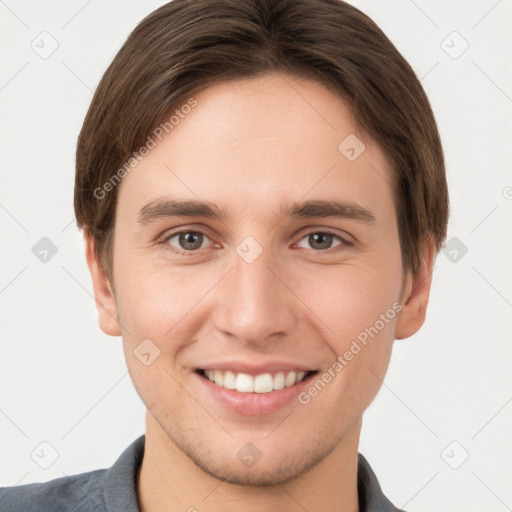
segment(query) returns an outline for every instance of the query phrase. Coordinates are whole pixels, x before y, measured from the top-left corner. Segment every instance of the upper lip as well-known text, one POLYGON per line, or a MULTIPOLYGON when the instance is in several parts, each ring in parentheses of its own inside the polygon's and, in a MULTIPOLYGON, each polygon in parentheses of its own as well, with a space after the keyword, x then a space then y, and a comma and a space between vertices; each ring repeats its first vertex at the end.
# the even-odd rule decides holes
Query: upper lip
POLYGON ((307 372, 316 371, 316 369, 301 363, 295 363, 288 361, 279 361, 275 360, 266 362, 261 362, 259 363, 227 360, 212 363, 208 363, 203 366, 198 366, 195 370, 208 370, 231 371, 234 373, 244 373, 250 375, 256 375, 281 371, 302 371, 307 372))

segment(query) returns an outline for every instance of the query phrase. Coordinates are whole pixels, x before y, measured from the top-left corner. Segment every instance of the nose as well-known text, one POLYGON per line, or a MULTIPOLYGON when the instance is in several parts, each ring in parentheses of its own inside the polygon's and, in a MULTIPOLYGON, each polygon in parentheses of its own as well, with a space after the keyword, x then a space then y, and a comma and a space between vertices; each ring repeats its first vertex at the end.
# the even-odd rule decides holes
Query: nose
POLYGON ((234 253, 232 268, 218 291, 219 295, 214 314, 214 322, 217 329, 230 338, 235 339, 241 343, 257 346, 263 346, 270 341, 288 335, 294 331, 298 322, 300 300, 294 295, 293 290, 289 283, 290 275, 272 255, 270 250, 265 250, 253 261, 242 252, 234 253))

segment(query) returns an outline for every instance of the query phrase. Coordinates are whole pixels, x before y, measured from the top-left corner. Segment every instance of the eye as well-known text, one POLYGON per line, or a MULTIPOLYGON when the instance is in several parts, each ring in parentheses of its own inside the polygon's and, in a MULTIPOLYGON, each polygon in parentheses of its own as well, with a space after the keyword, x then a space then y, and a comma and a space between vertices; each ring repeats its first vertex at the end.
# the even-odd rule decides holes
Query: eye
MULTIPOLYGON (((189 229, 173 232, 160 241, 159 244, 163 245, 169 250, 176 254, 186 256, 192 256, 208 245, 207 241, 210 240, 206 233, 197 229, 189 229)), ((317 252, 328 251, 334 247, 339 247, 339 250, 352 245, 348 238, 327 230, 311 231, 301 238, 298 246, 306 249, 311 248, 317 252), (309 243, 310 247, 300 245, 304 243, 309 243), (333 247, 333 243, 337 240, 339 241, 333 247)))
MULTIPOLYGON (((332 244, 335 238, 340 242, 333 247, 337 247, 341 245, 350 246, 351 244, 347 239, 338 234, 328 231, 318 230, 316 231, 312 231, 307 234, 300 240, 306 240, 306 243, 309 243, 313 249, 317 249, 317 252, 321 251, 325 251, 332 248, 332 244)), ((299 244, 299 246, 304 247, 299 244)))
POLYGON ((160 243, 167 246, 171 251, 177 254, 191 256, 195 252, 204 247, 204 243, 208 236, 203 232, 199 230, 185 230, 173 233, 172 233, 163 239, 160 243))

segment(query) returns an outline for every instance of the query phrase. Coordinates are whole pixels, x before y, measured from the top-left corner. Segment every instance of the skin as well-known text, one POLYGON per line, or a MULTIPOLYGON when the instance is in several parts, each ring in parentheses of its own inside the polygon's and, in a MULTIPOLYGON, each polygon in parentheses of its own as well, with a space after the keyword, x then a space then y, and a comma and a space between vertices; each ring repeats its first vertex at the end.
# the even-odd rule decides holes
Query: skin
POLYGON ((412 336, 424 322, 435 252, 433 241, 423 244, 423 264, 418 274, 403 273, 390 167, 382 150, 369 136, 360 133, 347 105, 323 86, 288 75, 269 74, 255 78, 217 85, 194 95, 199 104, 125 177, 118 192, 113 255, 113 280, 109 280, 100 269, 92 238, 86 234, 86 254, 98 307, 100 328, 109 335, 122 336, 130 377, 147 408, 145 454, 137 485, 142 512, 197 510, 357 511, 357 452, 363 413, 378 392, 388 366, 394 339, 412 336), (208 362, 232 358, 245 361, 279 360, 301 362, 324 373, 348 349, 354 338, 401 299, 402 310, 305 406, 296 400, 271 414, 256 416, 241 415, 219 404, 206 392, 193 371, 208 362), (229 221, 200 218, 162 218, 146 225, 137 222, 139 210, 151 200, 167 195, 177 199, 204 199, 230 211, 229 221), (281 203, 314 199, 333 199, 353 202, 373 212, 374 222, 334 218, 288 218, 280 216, 281 203), (349 134, 355 134, 365 143, 366 150, 352 163, 337 148, 349 134), (162 351, 152 365, 144 366, 134 355, 135 348, 147 337, 162 351), (176 237, 157 243, 179 230, 206 230, 200 249, 191 249, 176 237), (254 238, 264 251, 253 263, 246 262, 235 250, 248 235, 254 238), (236 458, 239 450, 250 441, 263 455, 253 467, 247 468, 236 458), (349 239, 349 245, 334 237, 324 251, 308 236, 327 230, 349 239), (186 256, 172 253, 171 247, 192 253, 186 256))

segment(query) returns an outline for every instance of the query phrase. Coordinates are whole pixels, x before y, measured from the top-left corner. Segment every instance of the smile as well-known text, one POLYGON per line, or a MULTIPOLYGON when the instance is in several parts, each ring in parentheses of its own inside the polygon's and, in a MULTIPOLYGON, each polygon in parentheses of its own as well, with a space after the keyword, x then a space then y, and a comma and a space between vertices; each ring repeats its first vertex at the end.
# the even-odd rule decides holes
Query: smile
POLYGON ((270 372, 263 373, 256 375, 250 375, 246 373, 239 373, 228 370, 198 370, 198 373, 212 382, 219 387, 230 390, 235 390, 242 393, 268 393, 290 387, 300 382, 315 372, 311 371, 307 372, 298 370, 270 372))

